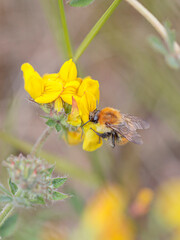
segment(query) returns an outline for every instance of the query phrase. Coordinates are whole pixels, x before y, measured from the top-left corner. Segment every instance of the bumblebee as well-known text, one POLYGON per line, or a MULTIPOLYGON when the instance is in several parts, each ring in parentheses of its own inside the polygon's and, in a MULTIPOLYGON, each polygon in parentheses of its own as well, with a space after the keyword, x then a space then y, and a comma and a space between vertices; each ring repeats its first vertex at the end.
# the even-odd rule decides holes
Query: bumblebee
POLYGON ((132 142, 136 144, 142 144, 143 142, 141 137, 136 131, 136 130, 141 129, 147 129, 149 128, 149 124, 145 121, 137 117, 127 114, 121 114, 120 111, 112 108, 107 107, 101 110, 95 110, 89 114, 89 121, 86 123, 91 122, 95 123, 93 124, 98 124, 96 129, 98 130, 96 131, 91 128, 99 137, 109 140, 113 148, 116 144, 119 145, 123 145, 127 143, 128 142, 132 142))

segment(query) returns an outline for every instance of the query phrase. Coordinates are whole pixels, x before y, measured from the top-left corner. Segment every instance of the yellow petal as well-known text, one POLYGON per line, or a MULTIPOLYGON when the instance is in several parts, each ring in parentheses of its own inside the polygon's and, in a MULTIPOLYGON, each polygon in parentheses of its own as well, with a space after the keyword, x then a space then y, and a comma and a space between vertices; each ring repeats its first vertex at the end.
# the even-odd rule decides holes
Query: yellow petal
POLYGON ((80 126, 81 124, 81 118, 80 118, 78 106, 76 101, 72 96, 72 107, 70 115, 68 117, 68 121, 67 121, 70 125, 75 126, 80 126))
POLYGON ((83 80, 83 79, 78 77, 76 80, 77 81, 81 84, 83 80))
POLYGON ((77 91, 78 87, 79 89, 80 83, 79 81, 73 81, 66 83, 64 86, 64 91, 62 91, 67 93, 73 91, 71 92, 77 91))
POLYGON ((89 93, 87 93, 83 95, 78 102, 78 104, 80 115, 84 123, 88 121, 89 119, 89 113, 94 111, 96 108, 96 101, 95 97, 91 94, 89 93))
POLYGON ((54 103, 54 109, 58 112, 60 112, 63 107, 62 99, 60 97, 56 99, 54 103))
POLYGON ((41 104, 53 102, 54 100, 58 98, 61 93, 63 89, 62 83, 58 81, 53 81, 49 80, 45 82, 45 85, 43 94, 39 97, 35 99, 35 101, 41 104))
POLYGON ((95 96, 96 100, 99 102, 100 95, 99 90, 99 82, 96 80, 91 79, 90 77, 86 77, 82 82, 79 88, 78 93, 79 96, 84 96, 82 95, 86 92, 90 93, 95 96))
POLYGON ((44 74, 43 77, 44 80, 57 80, 59 76, 57 73, 52 73, 54 74, 44 74))
POLYGON ((78 131, 68 131, 66 137, 64 137, 65 141, 70 145, 76 145, 78 144, 83 140, 82 135, 82 130, 80 126, 77 130, 78 131))
POLYGON ((78 81, 73 81, 69 82, 65 84, 63 92, 62 91, 61 96, 63 100, 63 101, 71 105, 72 105, 72 96, 75 96, 77 92, 77 90, 80 84, 78 81))
POLYGON ((29 63, 24 63, 21 67, 22 72, 23 70, 24 83, 24 87, 25 89, 33 99, 35 99, 41 95, 43 93, 44 89, 44 82, 40 75, 37 73, 29 63))
POLYGON ((77 71, 75 63, 74 63, 71 58, 70 60, 65 62, 62 66, 59 72, 59 77, 65 81, 63 82, 67 82, 76 80, 77 76, 77 71))
POLYGON ((102 138, 101 138, 91 129, 89 128, 94 128, 92 129, 96 130, 95 128, 95 124, 91 123, 87 124, 89 126, 86 126, 85 131, 85 135, 83 145, 83 150, 88 151, 93 151, 97 149, 102 146, 102 138), (87 129, 89 130, 86 130, 87 129))

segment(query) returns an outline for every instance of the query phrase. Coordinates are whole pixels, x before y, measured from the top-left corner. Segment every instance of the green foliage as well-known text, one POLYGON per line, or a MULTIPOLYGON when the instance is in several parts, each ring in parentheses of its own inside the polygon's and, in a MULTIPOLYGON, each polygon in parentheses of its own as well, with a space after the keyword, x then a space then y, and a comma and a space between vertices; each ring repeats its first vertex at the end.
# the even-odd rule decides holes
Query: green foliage
POLYGON ((2 237, 2 238, 11 236, 14 232, 15 231, 17 222, 18 216, 17 214, 10 216, 4 223, 0 228, 0 237, 2 237))
POLYGON ((168 46, 171 52, 175 51, 174 50, 174 44, 176 40, 176 37, 175 30, 172 30, 171 28, 171 24, 169 22, 165 22, 165 23, 164 25, 168 36, 167 41, 168 46))
POLYGON ((167 38, 166 42, 163 42, 159 37, 153 36, 149 38, 149 41, 151 45, 153 48, 164 56, 165 60, 170 67, 175 69, 179 69, 180 67, 180 56, 177 56, 177 53, 176 53, 174 48, 176 39, 176 35, 174 30, 171 30, 171 26, 170 23, 165 23, 165 27, 167 34, 167 38))
POLYGON ((87 6, 95 1, 93 0, 70 0, 69 3, 71 6, 76 7, 82 7, 87 6))
POLYGON ((167 58, 165 59, 169 66, 175 69, 179 69, 180 67, 180 61, 178 61, 178 60, 174 58, 174 56, 169 55, 165 57, 167 58))
POLYGON ((47 169, 47 175, 49 178, 52 174, 54 170, 55 166, 54 164, 53 166, 47 169))
POLYGON ((149 37, 149 42, 155 50, 164 55, 164 56, 168 54, 168 52, 166 48, 163 44, 162 40, 158 37, 154 36, 150 36, 152 37, 149 37))
POLYGON ((10 178, 9 184, 11 191, 14 196, 12 197, 6 195, 1 196, 0 202, 11 202, 13 199, 13 204, 15 205, 29 207, 39 204, 44 205, 46 201, 53 200, 59 200, 63 199, 68 195, 64 195, 61 193, 56 192, 57 188, 63 185, 67 179, 65 178, 53 178, 52 175, 55 166, 51 166, 41 159, 34 157, 30 156, 24 157, 21 153, 19 156, 15 156, 11 155, 3 164, 7 167, 10 178))
POLYGON ((7 195, 11 196, 11 194, 0 182, 0 192, 6 193, 7 195))
POLYGON ((9 186, 12 194, 15 195, 16 191, 17 193, 18 188, 16 184, 11 181, 11 177, 9 180, 9 186))
POLYGON ((0 203, 7 203, 12 202, 13 198, 9 196, 5 195, 0 195, 0 203))
POLYGON ((22 206, 29 207, 33 204, 29 198, 27 197, 29 196, 25 197, 21 196, 23 197, 15 197, 15 201, 16 205, 20 206, 18 207, 22 206))
POLYGON ((61 129, 61 126, 59 122, 60 121, 58 121, 55 119, 50 118, 46 121, 46 125, 48 125, 50 127, 55 127, 55 128, 58 133, 61 129))
POLYGON ((49 118, 46 122, 46 126, 47 125, 50 127, 54 127, 56 124, 56 120, 50 118, 50 120, 49 118))
POLYGON ((45 204, 45 200, 44 200, 43 196, 36 196, 35 198, 30 200, 31 203, 34 204, 39 204, 44 205, 45 204))
POLYGON ((62 193, 57 191, 54 191, 52 195, 52 199, 56 201, 58 200, 62 200, 68 198, 68 195, 62 193))
POLYGON ((52 181, 53 186, 54 188, 58 188, 64 184, 67 180, 67 178, 54 178, 52 181))
POLYGON ((61 126, 58 122, 55 126, 56 131, 59 132, 60 132, 61 128, 61 126))

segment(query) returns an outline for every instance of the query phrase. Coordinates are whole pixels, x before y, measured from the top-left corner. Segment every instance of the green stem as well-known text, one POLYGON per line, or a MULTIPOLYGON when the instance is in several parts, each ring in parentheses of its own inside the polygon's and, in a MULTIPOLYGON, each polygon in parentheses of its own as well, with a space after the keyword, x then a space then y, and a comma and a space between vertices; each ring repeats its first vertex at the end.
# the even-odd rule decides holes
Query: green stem
POLYGON ((70 58, 72 58, 73 54, 72 48, 70 40, 68 28, 66 19, 64 7, 63 0, 58 0, 60 12, 61 21, 63 30, 64 32, 64 36, 66 44, 68 56, 70 58))
MULTIPOLYGON (((168 36, 167 32, 165 28, 154 15, 143 6, 139 1, 135 0, 124 0, 127 2, 136 10, 149 22, 160 35, 166 42, 168 37, 168 36)), ((174 44, 174 49, 177 54, 180 55, 180 47, 178 43, 176 41, 174 44)))
POLYGON ((0 215, 0 228, 2 226, 5 221, 9 216, 14 209, 14 205, 11 203, 8 204, 7 203, 1 212, 0 215))
POLYGON ((84 39, 78 48, 73 59, 75 63, 83 53, 88 46, 106 22, 112 14, 122 0, 114 0, 114 1, 102 16, 90 31, 84 39))
MULTIPOLYGON (((48 164, 52 164, 56 163, 56 171, 58 171, 62 173, 67 174, 79 180, 84 183, 86 183, 91 186, 98 186, 99 182, 96 176, 91 172, 89 172, 77 165, 72 163, 67 159, 55 155, 43 150, 39 155, 41 158, 45 159, 50 163, 48 164)), ((0 140, 1 140, 9 144, 14 147, 14 148, 20 152, 24 152, 22 153, 27 154, 32 150, 32 145, 24 141, 20 140, 16 137, 11 136, 9 133, 2 132, 0 129, 0 140)))
POLYGON ((35 156, 40 150, 44 144, 48 137, 51 133, 53 129, 54 128, 47 127, 43 132, 41 136, 38 138, 31 151, 31 156, 35 156))
MULTIPOLYGON (((3 225, 6 220, 11 214, 14 209, 14 207, 13 203, 9 203, 5 205, 5 206, 0 213, 0 227, 3 225)), ((14 195, 17 197, 19 197, 21 195, 22 191, 23 190, 18 190, 16 194, 14 195)))

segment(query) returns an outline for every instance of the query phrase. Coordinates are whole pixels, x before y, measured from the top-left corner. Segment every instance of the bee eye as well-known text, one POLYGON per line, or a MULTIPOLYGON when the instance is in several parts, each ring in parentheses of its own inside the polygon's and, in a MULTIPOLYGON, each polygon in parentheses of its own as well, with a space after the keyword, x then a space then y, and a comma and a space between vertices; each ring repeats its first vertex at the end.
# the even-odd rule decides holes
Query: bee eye
POLYGON ((94 117, 94 122, 97 123, 98 123, 98 116, 96 114, 94 117))

